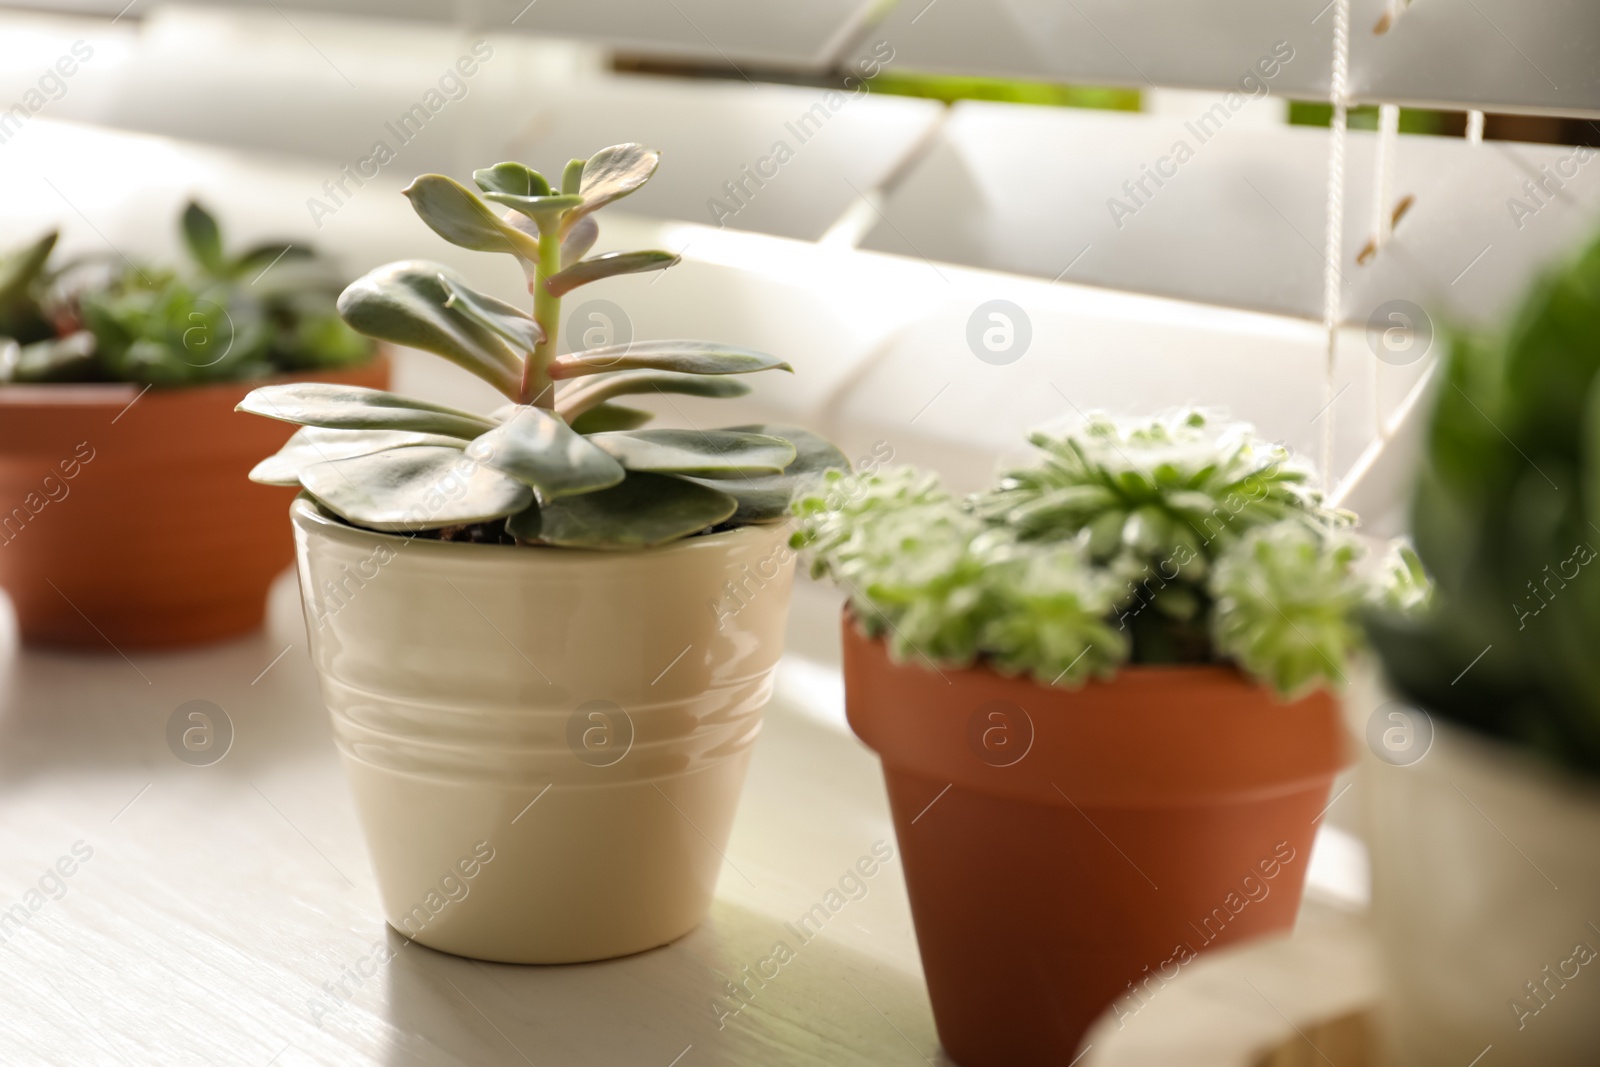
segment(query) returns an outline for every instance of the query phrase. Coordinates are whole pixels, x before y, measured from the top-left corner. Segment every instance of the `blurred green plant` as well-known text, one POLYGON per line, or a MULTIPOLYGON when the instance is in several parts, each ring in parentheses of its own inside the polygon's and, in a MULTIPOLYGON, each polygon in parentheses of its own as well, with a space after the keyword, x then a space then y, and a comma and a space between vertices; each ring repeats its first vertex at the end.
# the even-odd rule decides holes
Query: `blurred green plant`
POLYGON ((54 231, 0 258, 0 383, 124 381, 165 387, 268 377, 285 371, 335 368, 361 363, 372 356, 373 345, 341 322, 334 303, 342 283, 330 264, 306 246, 282 242, 262 243, 233 256, 226 253, 216 219, 193 201, 181 215, 181 231, 193 268, 187 274, 110 255, 51 264, 58 235, 54 231))
POLYGON ((1600 538, 1600 240, 1534 283, 1502 334, 1455 334, 1450 341, 1411 511, 1417 552, 1436 584, 1430 606, 1418 615, 1375 614, 1367 621, 1391 682, 1400 695, 1428 712, 1529 749, 1557 763, 1600 774, 1600 659, 1593 646, 1600 637, 1600 574, 1590 567, 1600 538))
POLYGON ((1374 575, 1361 569, 1362 547, 1349 533, 1354 516, 1324 506, 1306 467, 1285 449, 1261 440, 1249 427, 1190 410, 1162 419, 1126 422, 1095 415, 1072 431, 1031 435, 1041 455, 1035 464, 1004 473, 993 487, 960 501, 930 476, 904 468, 864 477, 831 471, 793 505, 801 523, 792 544, 809 552, 813 576, 830 577, 849 589, 854 612, 869 634, 885 636, 895 657, 966 665, 982 659, 1005 673, 1029 673, 1044 684, 1078 684, 1093 676, 1110 676, 1123 663, 1198 663, 1230 661, 1287 696, 1327 681, 1342 681, 1346 664, 1363 643, 1357 613, 1367 603, 1401 604, 1420 595, 1401 587, 1418 573, 1401 545, 1386 569, 1374 575))
POLYGON ((660 153, 628 142, 567 163, 557 185, 519 162, 505 162, 473 172, 478 193, 441 174, 421 175, 404 191, 421 220, 448 242, 470 249, 512 255, 524 273, 533 301, 532 314, 471 288, 459 274, 437 263, 410 259, 381 267, 350 285, 339 298, 338 309, 348 324, 372 337, 436 353, 489 382, 512 402, 488 417, 378 390, 310 383, 262 387, 247 395, 238 410, 302 425, 281 452, 259 464, 250 477, 266 484, 299 486, 330 512, 357 526, 396 532, 442 531, 441 538, 601 549, 635 549, 655 546, 713 528, 782 519, 799 478, 848 463, 835 447, 801 428, 760 424, 713 430, 640 429, 652 414, 612 402, 628 395, 678 394, 728 398, 750 392, 737 375, 791 367, 765 354, 702 341, 642 341, 558 355, 561 297, 580 286, 613 276, 666 269, 679 259, 666 251, 612 252, 585 258, 599 236, 594 212, 644 186, 658 167, 660 153))
POLYGON ((938 100, 947 103, 963 100, 973 100, 1127 111, 1140 111, 1142 98, 1140 90, 1115 87, 1083 86, 982 77, 926 74, 900 71, 883 71, 872 80, 873 92, 938 100))
MULTIPOLYGON (((1418 108, 1401 108, 1398 132, 1410 134, 1442 134, 1449 126, 1450 116, 1444 111, 1418 108)), ((1309 101, 1289 101, 1288 124, 1295 125, 1330 127, 1332 118, 1332 104, 1309 101)), ((1379 108, 1373 104, 1351 108, 1348 113, 1348 127, 1357 130, 1374 130, 1378 128, 1379 108)))

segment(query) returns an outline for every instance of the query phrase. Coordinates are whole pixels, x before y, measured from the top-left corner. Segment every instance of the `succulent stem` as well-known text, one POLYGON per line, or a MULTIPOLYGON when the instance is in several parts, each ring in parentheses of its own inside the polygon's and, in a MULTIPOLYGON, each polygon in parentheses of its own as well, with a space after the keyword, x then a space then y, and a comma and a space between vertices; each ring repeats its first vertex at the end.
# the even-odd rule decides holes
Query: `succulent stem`
POLYGON ((537 273, 532 289, 534 300, 534 317, 542 331, 542 338, 524 363, 520 402, 552 410, 555 401, 553 385, 547 370, 557 354, 561 299, 548 291, 547 280, 561 270, 561 235, 558 225, 547 228, 541 227, 537 273))

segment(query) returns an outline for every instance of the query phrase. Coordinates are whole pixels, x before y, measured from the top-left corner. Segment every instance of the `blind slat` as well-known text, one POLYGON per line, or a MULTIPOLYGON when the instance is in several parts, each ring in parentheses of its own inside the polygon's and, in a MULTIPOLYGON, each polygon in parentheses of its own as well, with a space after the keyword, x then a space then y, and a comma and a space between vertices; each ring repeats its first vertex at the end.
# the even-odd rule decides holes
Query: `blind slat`
MULTIPOLYGON (((1328 98, 1332 19, 1325 0, 1079 0, 1069 3, 1038 0, 902 0, 868 36, 893 44, 898 69, 958 75, 981 75, 1083 84, 1224 89, 1234 87, 1283 41, 1295 55, 1272 80, 1274 91, 1300 99, 1328 98)), ((1600 4, 1585 0, 1473 0, 1469 3, 1421 0, 1406 7, 1385 34, 1374 31, 1387 7, 1386 0, 1353 0, 1351 93, 1356 102, 1403 102, 1443 108, 1528 111, 1600 116, 1600 4)))
MULTIPOLYGON (((866 248, 1068 281, 1320 320, 1327 132, 1307 127, 1263 128, 1246 124, 1247 100, 1234 112, 1220 95, 1188 117, 958 104, 935 145, 886 200, 884 220, 864 239, 866 248)), ((1408 299, 1454 321, 1485 322, 1507 310, 1535 269, 1600 223, 1600 163, 1590 149, 1494 142, 1474 146, 1456 138, 1402 136, 1395 159, 1394 195, 1414 199, 1386 248, 1364 265, 1356 259, 1371 237, 1374 136, 1356 131, 1350 136, 1343 283, 1345 322, 1362 323, 1387 299, 1408 299)))

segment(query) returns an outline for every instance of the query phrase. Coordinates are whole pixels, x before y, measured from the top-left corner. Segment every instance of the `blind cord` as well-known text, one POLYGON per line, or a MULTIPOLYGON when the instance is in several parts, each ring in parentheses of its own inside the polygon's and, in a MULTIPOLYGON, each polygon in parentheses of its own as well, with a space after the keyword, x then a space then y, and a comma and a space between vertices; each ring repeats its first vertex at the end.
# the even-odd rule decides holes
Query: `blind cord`
POLYGON ((1485 113, 1480 110, 1469 110, 1467 114, 1466 139, 1469 144, 1477 145, 1482 143, 1484 134, 1485 113))
POLYGON ((1333 460, 1336 418, 1332 408, 1335 397, 1334 376, 1339 327, 1342 314, 1341 262, 1343 254, 1344 187, 1348 117, 1348 80, 1350 45, 1351 0, 1334 0, 1333 49, 1330 88, 1331 117, 1326 218, 1323 318, 1326 335, 1326 353, 1324 373, 1324 412, 1322 462, 1324 484, 1333 485, 1333 460))
MULTIPOLYGON (((1379 113, 1379 124, 1374 171, 1373 228, 1374 252, 1383 249, 1392 236, 1395 218, 1393 209, 1395 161, 1397 155, 1400 108, 1393 104, 1382 104, 1379 113)), ((1388 435, 1383 414, 1380 393, 1380 362, 1374 357, 1368 361, 1368 384, 1374 431, 1378 437, 1386 439, 1388 435)))

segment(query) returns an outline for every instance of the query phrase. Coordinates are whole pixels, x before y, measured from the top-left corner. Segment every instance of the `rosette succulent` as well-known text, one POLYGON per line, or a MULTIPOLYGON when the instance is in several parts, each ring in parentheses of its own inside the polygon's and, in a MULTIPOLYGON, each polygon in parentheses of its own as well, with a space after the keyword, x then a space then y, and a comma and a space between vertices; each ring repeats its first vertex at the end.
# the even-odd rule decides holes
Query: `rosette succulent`
POLYGON ((374 345, 342 323, 334 303, 343 283, 330 264, 306 245, 283 241, 266 242, 229 255, 215 218, 193 201, 181 215, 181 233, 192 263, 186 271, 127 261, 115 254, 54 264, 55 231, 0 258, 0 383, 119 381, 169 386, 270 377, 286 371, 350 366, 371 358, 374 345))
POLYGON ((464 248, 509 255, 521 266, 532 298, 531 312, 471 288, 458 273, 437 263, 413 259, 383 266, 348 286, 337 303, 345 322, 368 336, 440 355, 492 384, 510 403, 486 416, 388 392, 323 384, 274 385, 252 391, 238 409, 302 425, 281 452, 259 464, 250 477, 266 484, 300 486, 326 510, 356 526, 444 538, 602 549, 642 549, 726 525, 777 521, 785 515, 797 480, 847 463, 835 447, 800 428, 761 424, 711 430, 642 428, 650 413, 614 402, 629 395, 676 394, 729 398, 749 392, 741 374, 792 369, 770 356, 737 347, 690 340, 641 341, 562 354, 558 348, 561 298, 580 286, 617 275, 666 269, 679 259, 666 251, 615 252, 587 257, 599 234, 594 212, 645 185, 658 167, 659 153, 630 142, 566 164, 558 185, 521 163, 505 162, 474 172, 477 193, 444 175, 421 175, 404 191, 419 217, 441 237, 464 248))
POLYGON ((966 665, 981 660, 1006 673, 1029 673, 1045 684, 1072 684, 1113 673, 1121 663, 1232 663, 1284 694, 1294 694, 1323 681, 1342 681, 1346 664, 1362 643, 1357 614, 1368 604, 1408 605, 1422 597, 1414 556, 1397 544, 1388 567, 1373 575, 1361 566, 1365 550, 1350 532, 1355 516, 1324 506, 1307 467, 1282 447, 1261 440, 1250 427, 1191 410, 1161 419, 1125 423, 1099 415, 1064 433, 1036 432, 1037 463, 1003 473, 993 487, 963 500, 943 490, 935 477, 901 469, 861 477, 832 471, 793 506, 802 526, 792 540, 810 553, 813 575, 833 577, 849 590, 854 611, 867 632, 886 637, 895 656, 966 665))

